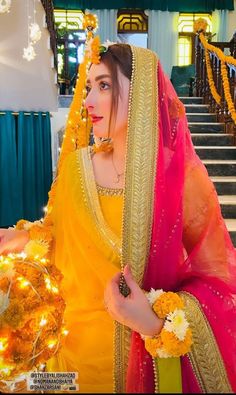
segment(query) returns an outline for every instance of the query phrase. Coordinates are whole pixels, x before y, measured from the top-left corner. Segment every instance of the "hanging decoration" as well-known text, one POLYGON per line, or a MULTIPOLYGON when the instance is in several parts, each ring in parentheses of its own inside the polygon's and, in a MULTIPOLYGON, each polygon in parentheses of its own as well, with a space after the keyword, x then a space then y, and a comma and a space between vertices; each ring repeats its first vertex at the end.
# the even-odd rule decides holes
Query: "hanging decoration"
POLYGON ((11 4, 11 0, 0 0, 0 13, 9 13, 10 11, 11 4))
POLYGON ((29 61, 33 60, 36 56, 36 53, 33 45, 40 40, 41 36, 41 31, 39 26, 36 22, 35 19, 36 13, 35 4, 35 0, 33 0, 33 22, 29 23, 32 18, 30 14, 29 5, 29 1, 31 0, 27 0, 28 18, 28 47, 24 48, 23 51, 23 58, 29 61))
POLYGON ((33 23, 29 26, 30 32, 30 38, 33 44, 34 43, 35 43, 40 40, 41 36, 41 32, 40 28, 38 24, 34 22, 35 23, 33 23))
POLYGON ((29 61, 33 60, 36 56, 36 53, 32 44, 31 42, 26 49, 25 47, 23 50, 23 58, 29 61))

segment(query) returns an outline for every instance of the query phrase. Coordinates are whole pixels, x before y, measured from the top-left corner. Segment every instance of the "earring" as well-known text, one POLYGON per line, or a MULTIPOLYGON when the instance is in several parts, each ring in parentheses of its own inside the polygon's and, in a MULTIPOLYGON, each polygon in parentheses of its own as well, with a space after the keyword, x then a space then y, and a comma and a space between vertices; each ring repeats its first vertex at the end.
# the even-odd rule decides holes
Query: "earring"
POLYGON ((113 142, 112 138, 106 137, 98 137, 94 136, 94 140, 93 149, 94 152, 109 152, 113 150, 113 142))

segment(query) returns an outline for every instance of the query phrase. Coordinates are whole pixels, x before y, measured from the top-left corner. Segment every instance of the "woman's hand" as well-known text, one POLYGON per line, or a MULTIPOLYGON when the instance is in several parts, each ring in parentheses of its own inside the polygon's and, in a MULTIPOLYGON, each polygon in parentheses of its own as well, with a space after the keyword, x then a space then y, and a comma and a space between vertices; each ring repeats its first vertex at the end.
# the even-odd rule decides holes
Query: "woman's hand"
POLYGON ((18 230, 13 228, 10 228, 6 229, 0 229, 0 254, 7 254, 13 252, 21 252, 24 248, 26 244, 29 240, 29 235, 27 231, 25 230, 18 230))
POLYGON ((125 280, 131 291, 130 296, 124 297, 119 290, 120 273, 116 274, 107 285, 104 295, 104 303, 109 313, 113 319, 127 326, 133 330, 143 335, 153 336, 159 334, 165 321, 158 318, 152 309, 143 291, 134 280, 131 272, 128 266, 125 266, 124 273, 125 280))

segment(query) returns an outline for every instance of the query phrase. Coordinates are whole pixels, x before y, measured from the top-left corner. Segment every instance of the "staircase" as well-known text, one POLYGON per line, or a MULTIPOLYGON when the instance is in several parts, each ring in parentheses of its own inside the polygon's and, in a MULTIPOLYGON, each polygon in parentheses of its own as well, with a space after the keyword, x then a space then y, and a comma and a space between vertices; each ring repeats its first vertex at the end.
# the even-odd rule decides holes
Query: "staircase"
POLYGON ((216 114, 209 114, 208 105, 202 104, 202 99, 197 97, 178 97, 185 106, 189 127, 195 149, 200 158, 206 167, 209 175, 216 188, 221 209, 227 227, 234 245, 236 248, 236 146, 233 145, 233 135, 226 134, 224 131, 224 123, 216 123, 216 114))

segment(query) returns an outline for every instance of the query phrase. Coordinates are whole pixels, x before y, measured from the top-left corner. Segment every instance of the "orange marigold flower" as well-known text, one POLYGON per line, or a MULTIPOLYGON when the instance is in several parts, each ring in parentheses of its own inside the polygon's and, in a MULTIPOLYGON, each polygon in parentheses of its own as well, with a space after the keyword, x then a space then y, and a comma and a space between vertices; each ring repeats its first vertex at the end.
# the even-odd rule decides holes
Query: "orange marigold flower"
POLYGON ((85 14, 83 20, 83 29, 85 29, 89 28, 96 29, 98 25, 98 23, 97 16, 92 14, 85 14))
POLYGON ((97 36, 92 40, 91 45, 91 62, 95 64, 99 64, 100 62, 100 45, 101 45, 99 36, 97 36))
POLYGON ((148 352, 154 357, 158 356, 157 355, 157 350, 163 346, 163 344, 160 336, 158 336, 153 338, 147 337, 145 339, 145 347, 148 352))
POLYGON ((193 342, 192 341, 192 333, 190 328, 188 328, 185 337, 183 341, 179 340, 173 332, 166 331, 165 329, 162 329, 160 335, 163 346, 166 352, 174 357, 179 357, 189 352, 191 346, 193 342))
POLYGON ((204 31, 205 32, 207 28, 208 24, 206 20, 206 19, 203 18, 199 18, 194 22, 193 29, 195 33, 200 31, 204 31))
POLYGON ((46 242, 50 243, 52 239, 52 235, 51 230, 49 227, 37 225, 33 225, 29 230, 29 233, 30 239, 35 240, 42 240, 46 242))
POLYGON ((14 227, 18 230, 23 230, 24 229, 24 225, 29 221, 22 219, 20 220, 16 223, 16 227, 14 227))
POLYGON ((183 301, 182 300, 178 294, 173 292, 166 292, 162 294, 161 294, 154 304, 152 305, 154 311, 158 316, 160 318, 165 318, 169 313, 174 311, 176 309, 183 309, 184 305, 183 301))

